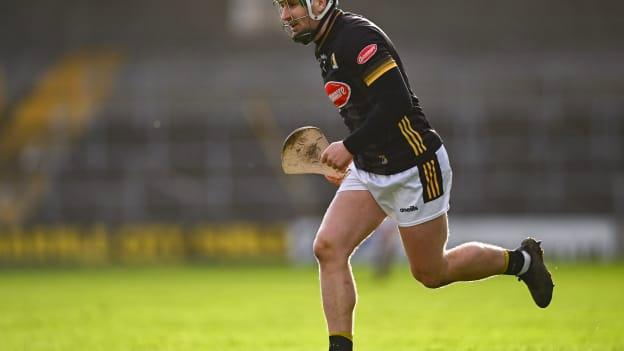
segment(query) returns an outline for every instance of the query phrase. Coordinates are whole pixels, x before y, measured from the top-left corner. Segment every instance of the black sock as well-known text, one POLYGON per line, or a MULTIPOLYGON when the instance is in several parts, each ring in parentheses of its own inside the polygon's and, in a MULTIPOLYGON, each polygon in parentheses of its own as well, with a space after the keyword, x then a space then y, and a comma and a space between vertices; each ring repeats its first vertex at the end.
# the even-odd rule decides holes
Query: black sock
POLYGON ((520 250, 513 250, 515 251, 508 250, 508 263, 507 268, 504 274, 511 275, 517 275, 521 270, 524 264, 525 258, 520 250))
POLYGON ((340 335, 330 335, 329 338, 329 351, 352 351, 353 345, 352 341, 348 338, 344 336, 340 335))

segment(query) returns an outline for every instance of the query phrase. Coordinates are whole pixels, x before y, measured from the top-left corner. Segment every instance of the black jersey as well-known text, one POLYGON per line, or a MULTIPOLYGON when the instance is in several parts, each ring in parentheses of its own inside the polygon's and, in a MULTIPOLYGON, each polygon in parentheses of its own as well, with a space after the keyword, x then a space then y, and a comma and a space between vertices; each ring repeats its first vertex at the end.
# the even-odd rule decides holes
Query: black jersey
POLYGON ((316 57, 320 64, 326 92, 329 98, 339 110, 344 122, 351 133, 343 142, 345 146, 354 156, 354 163, 360 169, 374 173, 387 175, 397 173, 417 165, 439 148, 442 142, 425 117, 418 100, 411 89, 401 61, 391 41, 380 28, 362 16, 337 10, 328 16, 326 31, 316 44, 316 57))

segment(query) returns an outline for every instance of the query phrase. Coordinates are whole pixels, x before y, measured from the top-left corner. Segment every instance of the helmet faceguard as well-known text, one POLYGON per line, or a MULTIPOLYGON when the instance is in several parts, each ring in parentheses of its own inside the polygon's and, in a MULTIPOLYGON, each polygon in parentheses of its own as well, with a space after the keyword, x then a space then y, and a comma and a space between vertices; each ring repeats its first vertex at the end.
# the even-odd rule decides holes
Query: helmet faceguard
POLYGON ((307 9, 307 14, 296 18, 293 18, 288 21, 282 21, 282 27, 289 35, 293 41, 307 45, 314 39, 318 30, 310 28, 295 35, 293 35, 292 26, 301 21, 308 20, 314 20, 318 21, 323 20, 330 10, 336 6, 339 0, 327 0, 327 5, 321 13, 317 15, 314 14, 312 8, 312 2, 315 0, 273 0, 274 7, 276 8, 281 19, 284 11, 288 11, 291 12, 293 6, 300 5, 307 9))

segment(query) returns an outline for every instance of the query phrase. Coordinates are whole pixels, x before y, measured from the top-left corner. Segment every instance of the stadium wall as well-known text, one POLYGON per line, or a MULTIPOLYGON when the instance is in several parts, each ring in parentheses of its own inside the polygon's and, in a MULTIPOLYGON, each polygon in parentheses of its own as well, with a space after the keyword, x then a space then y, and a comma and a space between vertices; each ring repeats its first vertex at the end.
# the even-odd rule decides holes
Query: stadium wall
MULTIPOLYGON (((617 222, 610 218, 581 216, 530 217, 524 216, 488 216, 484 217, 462 216, 449 218, 450 233, 447 247, 451 248, 470 241, 484 242, 512 249, 517 247, 522 240, 528 236, 533 236, 541 240, 548 259, 561 260, 616 260, 623 253, 618 249, 619 235, 617 222)), ((310 249, 317 229, 320 224, 321 219, 317 217, 308 217, 293 221, 287 230, 288 240, 288 257, 291 262, 298 264, 313 264, 315 260, 310 249)), ((358 248, 352 259, 356 262, 370 262, 376 253, 380 238, 373 235, 358 248)), ((395 256, 406 260, 400 240, 395 240, 395 256)))
POLYGON ((0 267, 23 266, 99 266, 115 264, 132 265, 189 263, 248 262, 279 263, 285 261, 286 245, 284 225, 261 225, 241 222, 224 225, 202 224, 187 227, 173 224, 130 224, 112 228, 101 225, 82 227, 66 225, 60 226, 35 227, 28 229, 0 230, 0 267))
MULTIPOLYGON (((309 265, 316 264, 312 252, 312 244, 321 219, 317 217, 302 217, 287 223, 268 225, 244 222, 217 225, 213 224, 202 224, 187 226, 166 223, 130 224, 112 228, 102 225, 86 227, 70 226, 42 226, 18 230, 0 230, 0 267, 55 266, 89 266, 206 263, 251 263, 309 265)), ((514 249, 523 238, 532 234, 541 240, 550 260, 615 260, 622 254, 618 249, 620 242, 619 224, 611 219, 602 217, 497 217, 453 217, 450 222, 449 248, 470 241, 480 241, 514 249)), ((371 263, 382 242, 378 235, 373 235, 359 247, 352 260, 357 263, 371 263)), ((405 260, 400 240, 395 240, 395 256, 405 260)))

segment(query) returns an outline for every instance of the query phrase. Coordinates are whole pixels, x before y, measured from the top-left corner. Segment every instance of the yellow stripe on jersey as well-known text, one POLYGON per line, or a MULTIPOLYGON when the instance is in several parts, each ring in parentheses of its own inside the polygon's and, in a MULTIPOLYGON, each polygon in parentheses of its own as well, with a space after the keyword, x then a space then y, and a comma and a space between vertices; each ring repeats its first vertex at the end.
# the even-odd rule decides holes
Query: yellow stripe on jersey
POLYGON ((406 117, 404 117, 408 127, 408 131, 412 131, 410 132, 415 135, 418 140, 418 145, 420 145, 423 152, 427 150, 426 146, 425 146, 422 138, 418 132, 412 127, 410 120, 406 117))
POLYGON ((417 156, 425 152, 427 149, 425 146, 419 133, 414 130, 408 118, 404 117, 399 123, 399 127, 402 133, 407 140, 413 148, 416 155, 417 156))
POLYGON ((380 65, 364 78, 364 83, 368 86, 372 85, 376 80, 388 71, 398 66, 394 59, 391 57, 381 63, 380 65))
POLYGON ((417 156, 420 154, 418 149, 412 140, 412 138, 410 135, 409 136, 404 128, 403 124, 403 120, 401 120, 398 124, 400 130, 403 135, 412 148, 414 152, 417 156))

